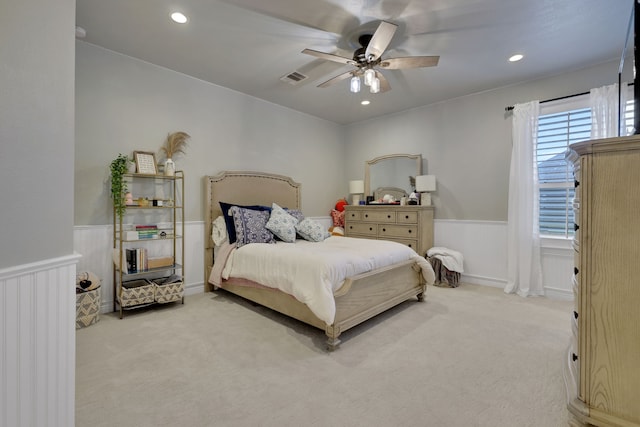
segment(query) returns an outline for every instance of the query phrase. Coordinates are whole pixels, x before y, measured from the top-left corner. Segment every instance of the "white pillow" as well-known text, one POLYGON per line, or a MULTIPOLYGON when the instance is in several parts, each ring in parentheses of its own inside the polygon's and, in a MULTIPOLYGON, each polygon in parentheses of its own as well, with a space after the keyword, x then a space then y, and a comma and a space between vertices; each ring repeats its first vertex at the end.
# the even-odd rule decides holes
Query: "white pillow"
POLYGON ((291 243, 295 242, 296 238, 296 225, 299 221, 297 219, 288 213, 281 207, 273 202, 270 217, 266 225, 266 228, 283 241, 291 243))
POLYGON ((319 242, 324 240, 330 236, 329 232, 325 228, 322 224, 309 218, 305 218, 299 223, 295 227, 297 232, 303 239, 314 242, 319 242))
POLYGON ((221 246, 224 242, 228 241, 228 234, 225 221, 223 216, 219 216, 212 222, 212 232, 211 237, 213 241, 216 246, 221 246))

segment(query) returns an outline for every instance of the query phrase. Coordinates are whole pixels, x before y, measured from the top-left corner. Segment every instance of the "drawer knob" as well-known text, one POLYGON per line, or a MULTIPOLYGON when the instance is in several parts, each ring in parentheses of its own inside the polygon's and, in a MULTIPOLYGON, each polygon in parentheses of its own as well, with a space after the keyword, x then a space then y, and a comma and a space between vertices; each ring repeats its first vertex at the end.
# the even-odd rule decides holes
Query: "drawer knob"
POLYGON ((386 228, 383 228, 382 231, 385 232, 386 232, 386 228))
POLYGON ((373 231, 373 228, 371 227, 368 229, 371 231, 373 231))
POLYGON ((407 219, 408 221, 409 217, 408 215, 407 215, 405 215, 405 219, 407 219))
POLYGON ((578 358, 578 356, 574 353, 572 353, 572 360, 575 362, 578 358))
POLYGON ((390 219, 391 217, 391 215, 387 215, 387 218, 390 219))
POLYGON ((574 267, 574 275, 578 275, 579 271, 580 270, 576 267, 574 267))
POLYGON ((368 218, 368 214, 365 214, 365 218, 368 218))
POLYGON ((573 312, 574 318, 577 319, 578 319, 578 312, 574 311, 573 312))
POLYGON ((411 234, 412 232, 411 228, 410 230, 409 228, 408 233, 411 234))

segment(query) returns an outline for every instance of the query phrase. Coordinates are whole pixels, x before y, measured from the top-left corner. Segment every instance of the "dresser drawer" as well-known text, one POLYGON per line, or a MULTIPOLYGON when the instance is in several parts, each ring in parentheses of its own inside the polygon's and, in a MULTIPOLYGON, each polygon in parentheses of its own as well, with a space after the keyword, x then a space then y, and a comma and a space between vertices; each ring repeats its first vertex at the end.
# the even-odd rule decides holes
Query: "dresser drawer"
POLYGON ((362 212, 355 212, 351 211, 353 212, 345 212, 345 221, 353 220, 356 221, 360 221, 362 218, 362 212))
POLYGON ((409 224, 417 224, 418 220, 418 213, 416 212, 400 212, 402 211, 396 213, 396 219, 398 224, 404 223, 409 224))
POLYGON ((349 236, 357 234, 360 235, 371 236, 375 237, 377 234, 377 224, 359 223, 347 223, 346 226, 347 230, 346 231, 349 236))
POLYGON ((361 220, 369 222, 390 223, 396 223, 396 212, 389 211, 385 210, 384 211, 372 210, 363 210, 362 213, 361 220))
POLYGON ((380 224, 378 227, 378 235, 383 238, 387 239, 392 238, 417 239, 417 226, 404 225, 380 224))
POLYGON ((387 240, 392 241, 403 244, 411 248, 415 251, 417 252, 418 243, 417 240, 401 239, 393 238, 389 238, 385 240, 387 240))

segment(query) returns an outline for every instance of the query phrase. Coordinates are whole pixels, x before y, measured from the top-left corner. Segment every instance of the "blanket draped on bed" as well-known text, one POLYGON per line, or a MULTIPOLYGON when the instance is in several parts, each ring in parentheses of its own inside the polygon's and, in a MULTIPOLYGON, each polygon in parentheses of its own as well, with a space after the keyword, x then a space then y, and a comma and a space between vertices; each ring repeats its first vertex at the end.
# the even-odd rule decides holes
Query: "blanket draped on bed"
POLYGON ((314 314, 329 325, 333 324, 335 316, 335 301, 333 295, 349 277, 408 260, 413 260, 420 266, 423 276, 427 284, 434 284, 435 274, 430 264, 412 249, 404 245, 390 241, 350 238, 332 236, 321 242, 310 242, 303 240, 298 240, 294 243, 277 242, 276 244, 256 243, 237 248, 227 243, 220 248, 209 279, 210 283, 220 287, 222 280, 231 277, 247 279, 282 291, 293 296, 299 301, 305 303, 314 314))

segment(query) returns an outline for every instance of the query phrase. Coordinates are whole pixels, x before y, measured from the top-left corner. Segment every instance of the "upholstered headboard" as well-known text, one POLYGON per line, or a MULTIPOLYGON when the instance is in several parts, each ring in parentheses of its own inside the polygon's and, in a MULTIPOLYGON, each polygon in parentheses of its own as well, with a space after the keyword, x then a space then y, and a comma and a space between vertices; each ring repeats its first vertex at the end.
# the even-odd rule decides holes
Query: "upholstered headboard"
POLYGON ((274 202, 280 206, 292 209, 301 209, 301 185, 287 176, 266 173, 245 171, 226 171, 214 176, 205 176, 205 234, 204 238, 205 244, 205 290, 209 290, 208 280, 213 263, 213 251, 214 245, 211 238, 212 222, 222 213, 219 203, 220 201, 233 204, 248 205, 261 205, 270 206, 274 202))

